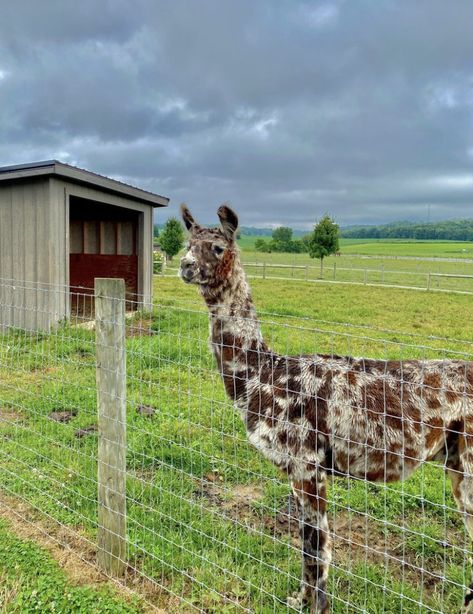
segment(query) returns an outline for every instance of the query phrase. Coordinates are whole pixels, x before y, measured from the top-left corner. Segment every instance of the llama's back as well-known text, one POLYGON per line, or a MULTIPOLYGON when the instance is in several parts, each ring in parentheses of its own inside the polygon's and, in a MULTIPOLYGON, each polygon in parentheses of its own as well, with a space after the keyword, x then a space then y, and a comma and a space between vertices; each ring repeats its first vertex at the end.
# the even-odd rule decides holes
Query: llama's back
POLYGON ((373 480, 393 481, 405 478, 423 461, 433 457, 446 446, 449 431, 460 432, 465 417, 473 416, 473 363, 462 361, 382 361, 333 356, 312 356, 288 357, 271 355, 261 370, 261 376, 248 385, 247 404, 247 424, 250 441, 278 466, 297 476, 323 464, 328 471, 373 480))

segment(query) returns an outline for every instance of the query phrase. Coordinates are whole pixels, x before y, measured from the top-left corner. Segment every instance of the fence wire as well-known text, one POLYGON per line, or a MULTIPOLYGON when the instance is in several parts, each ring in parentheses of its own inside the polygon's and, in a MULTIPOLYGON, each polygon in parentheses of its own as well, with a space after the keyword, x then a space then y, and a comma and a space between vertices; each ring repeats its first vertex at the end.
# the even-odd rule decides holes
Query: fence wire
MULTIPOLYGON (((280 436, 288 465, 306 457, 291 427, 308 428, 302 421, 309 405, 317 401, 321 414, 340 404, 368 424, 360 441, 349 428, 330 434, 326 422, 314 431, 313 441, 321 434, 330 453, 321 462, 329 477, 328 492, 314 494, 298 474, 296 496, 307 499, 316 513, 304 521, 287 476, 249 443, 243 419, 226 393, 216 361, 209 347, 208 313, 201 307, 156 303, 126 314, 126 369, 127 440, 126 463, 127 538, 126 574, 114 580, 143 595, 150 606, 172 612, 288 612, 301 611, 289 598, 301 585, 304 558, 321 573, 328 538, 332 540, 332 557, 327 583, 322 586, 331 613, 458 612, 471 582, 469 560, 471 556, 468 454, 455 465, 451 462, 469 450, 473 410, 472 343, 462 340, 422 336, 275 314, 260 314, 260 324, 268 347, 259 358, 262 401, 257 410, 267 419, 266 435, 286 429, 286 437, 280 436), (272 352, 292 359, 283 363, 288 374, 292 364, 310 366, 313 355, 322 366, 327 386, 302 390, 300 374, 276 381, 277 360, 272 352), (353 381, 365 391, 359 396, 337 398, 336 378, 353 381), (318 532, 310 557, 300 538, 300 524, 318 532), (375 366, 382 372, 378 398, 372 400, 367 389, 375 366), (406 481, 389 481, 394 464, 405 475, 413 464, 418 467, 406 481), (387 442, 387 433, 394 428, 403 436, 394 452, 387 442), (448 378, 452 363, 464 375, 463 384, 448 378), (430 363, 420 362, 413 380, 412 361, 438 361, 433 379, 430 363), (418 446, 407 445, 407 431, 414 426, 418 446), (424 454, 430 433, 440 446, 424 454), (365 361, 339 362, 337 356, 362 357, 365 361), (451 479, 461 503, 459 509, 452 494, 451 479), (272 355, 273 373, 268 373, 267 356, 272 355), (374 457, 383 470, 375 477, 374 457), (412 407, 413 387, 419 407, 412 407), (394 377, 398 397, 391 395, 394 377), (326 513, 328 528, 319 524, 326 513)), ((94 565, 97 527, 97 360, 91 291, 70 298, 68 289, 0 281, 0 502, 94 565), (73 305, 75 311, 65 320, 51 318, 51 308, 58 298, 73 305)), ((235 344, 222 337, 219 350, 235 359, 235 344)), ((247 386, 249 378, 238 369, 233 384, 247 386)))

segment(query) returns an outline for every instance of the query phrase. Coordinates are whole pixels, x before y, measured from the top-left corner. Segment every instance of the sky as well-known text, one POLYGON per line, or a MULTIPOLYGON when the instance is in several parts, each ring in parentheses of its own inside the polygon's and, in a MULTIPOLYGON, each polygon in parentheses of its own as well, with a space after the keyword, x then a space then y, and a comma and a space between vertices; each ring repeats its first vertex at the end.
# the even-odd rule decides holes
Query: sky
POLYGON ((186 201, 200 223, 214 223, 218 205, 228 201, 239 214, 241 225, 311 227, 326 211, 342 224, 473 217, 473 0, 331 0, 327 1, 261 0, 17 0, 3 3, 0 24, 0 166, 55 158, 170 197, 169 211, 158 213, 158 221, 177 214, 179 202, 186 201))

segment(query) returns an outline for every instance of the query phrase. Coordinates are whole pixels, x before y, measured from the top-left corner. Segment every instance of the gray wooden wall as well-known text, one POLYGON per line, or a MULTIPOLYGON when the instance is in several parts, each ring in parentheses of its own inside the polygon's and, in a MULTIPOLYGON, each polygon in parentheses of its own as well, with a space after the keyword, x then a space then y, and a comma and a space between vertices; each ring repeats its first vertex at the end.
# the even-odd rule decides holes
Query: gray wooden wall
POLYGON ((69 196, 73 195, 142 212, 138 244, 139 268, 138 291, 145 306, 152 302, 153 210, 151 206, 132 201, 120 196, 109 194, 93 188, 75 184, 56 178, 32 178, 27 181, 0 185, 0 326, 12 326, 30 330, 46 329, 69 315, 69 196))
POLYGON ((54 208, 50 198, 50 180, 46 178, 39 178, 26 182, 21 182, 0 186, 0 324, 32 330, 49 328, 50 324, 64 316, 67 296, 62 273, 63 268, 64 238, 64 222, 54 208))

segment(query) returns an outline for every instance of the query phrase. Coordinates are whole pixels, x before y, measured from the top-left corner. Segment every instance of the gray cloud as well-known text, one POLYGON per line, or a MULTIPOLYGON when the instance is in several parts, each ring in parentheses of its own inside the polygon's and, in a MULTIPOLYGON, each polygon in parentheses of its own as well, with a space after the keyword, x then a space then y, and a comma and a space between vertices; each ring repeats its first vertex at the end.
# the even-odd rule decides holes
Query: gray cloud
POLYGON ((204 223, 214 221, 217 203, 229 200, 240 212, 243 224, 287 223, 307 227, 326 210, 343 223, 425 218, 428 204, 433 219, 473 215, 473 39, 469 31, 473 18, 473 4, 468 0, 446 3, 442 0, 316 1, 287 0, 254 2, 243 0, 222 3, 215 0, 159 2, 148 0, 118 0, 102 3, 20 0, 2 8, 0 27, 0 163, 4 164, 56 157, 170 196, 173 212, 180 200, 187 200, 204 223))

